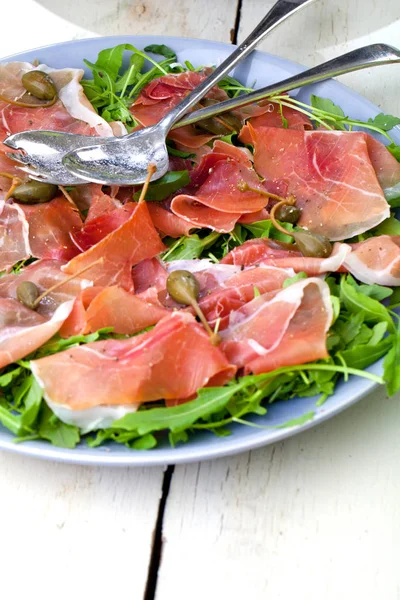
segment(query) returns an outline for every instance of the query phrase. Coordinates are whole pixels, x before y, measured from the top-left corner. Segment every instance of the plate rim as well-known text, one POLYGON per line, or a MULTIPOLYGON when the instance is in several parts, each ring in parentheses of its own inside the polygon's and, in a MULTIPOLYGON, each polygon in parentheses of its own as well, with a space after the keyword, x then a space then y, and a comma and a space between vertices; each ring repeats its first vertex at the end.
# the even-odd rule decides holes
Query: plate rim
MULTIPOLYGON (((357 391, 352 393, 351 398, 336 406, 319 411, 309 422, 282 429, 276 428, 271 436, 271 430, 253 430, 255 434, 247 438, 234 438, 234 432, 225 445, 206 445, 195 450, 190 442, 175 448, 170 447, 143 451, 131 450, 119 455, 106 446, 91 449, 93 453, 81 452, 79 447, 72 449, 54 447, 48 442, 41 440, 34 442, 15 443, 13 434, 0 425, 0 450, 10 451, 16 454, 71 464, 122 467, 164 466, 171 464, 185 464, 230 456, 272 444, 312 428, 339 414, 378 388, 379 384, 363 378, 357 391), (264 437, 268 432, 268 438, 264 437)), ((222 50, 232 50, 237 46, 224 42, 181 36, 151 35, 111 35, 109 36, 95 36, 40 46, 0 58, 0 63, 21 60, 27 60, 26 56, 33 53, 48 52, 55 48, 61 49, 76 46, 90 46, 95 42, 107 48, 107 43, 114 45, 130 40, 141 49, 145 39, 147 46, 151 40, 172 44, 175 42, 211 45, 222 50)), ((255 50, 252 56, 262 58, 281 66, 294 73, 303 71, 309 67, 264 51, 255 50)), ((337 89, 343 89, 349 97, 362 100, 369 109, 378 113, 379 109, 373 102, 336 80, 331 80, 337 89)), ((383 358, 366 369, 381 375, 383 358)))

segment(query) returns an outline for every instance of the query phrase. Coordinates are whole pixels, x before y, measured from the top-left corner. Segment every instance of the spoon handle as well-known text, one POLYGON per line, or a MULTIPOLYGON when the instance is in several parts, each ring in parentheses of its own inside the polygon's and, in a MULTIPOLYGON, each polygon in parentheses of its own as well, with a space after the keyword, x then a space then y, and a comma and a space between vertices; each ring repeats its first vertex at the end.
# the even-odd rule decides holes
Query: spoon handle
POLYGON ((400 50, 385 44, 373 44, 352 51, 288 78, 282 81, 223 102, 198 110, 187 115, 172 127, 173 129, 198 122, 203 119, 212 117, 221 113, 235 109, 264 99, 271 95, 292 90, 304 86, 347 73, 379 65, 400 63, 400 50))
POLYGON ((278 0, 261 22, 256 27, 248 37, 198 86, 190 93, 160 121, 158 125, 165 129, 166 133, 188 110, 197 104, 213 86, 226 76, 233 68, 253 51, 253 50, 265 37, 269 33, 290 16, 305 6, 313 2, 315 0, 278 0))

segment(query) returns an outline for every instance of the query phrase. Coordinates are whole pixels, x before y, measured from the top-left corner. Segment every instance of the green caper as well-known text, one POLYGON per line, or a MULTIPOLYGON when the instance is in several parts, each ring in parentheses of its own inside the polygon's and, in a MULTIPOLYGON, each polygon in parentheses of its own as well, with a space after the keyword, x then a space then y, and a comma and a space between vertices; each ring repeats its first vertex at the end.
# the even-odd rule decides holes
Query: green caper
POLYGON ((54 82, 49 75, 41 71, 35 70, 25 72, 22 78, 22 84, 26 91, 36 98, 47 101, 53 100, 57 94, 57 90, 54 82))
POLYGON ((290 233, 294 239, 297 247, 303 256, 309 257, 326 258, 330 256, 332 251, 332 245, 328 239, 323 236, 304 229, 290 233))
POLYGON ((276 210, 274 214, 275 218, 280 221, 286 223, 296 224, 300 218, 301 214, 301 209, 293 205, 285 204, 281 204, 276 210))
POLYGON ((59 188, 55 185, 33 180, 16 187, 12 194, 13 199, 23 204, 30 204, 45 203, 51 201, 56 195, 59 188))
POLYGON ((169 274, 166 284, 166 287, 169 294, 176 302, 186 305, 192 305, 197 299, 199 294, 200 288, 199 282, 192 273, 186 270, 176 270, 169 274))
MULTIPOLYGON (((196 128, 215 135, 227 135, 234 132, 239 132, 242 126, 241 120, 231 112, 228 111, 217 116, 202 120, 195 124, 196 128)), ((202 102, 202 106, 205 107, 218 104, 218 101, 210 98, 205 98, 202 102)))
POLYGON ((28 308, 33 309, 35 308, 35 302, 40 294, 38 287, 33 282, 29 281, 23 281, 17 286, 16 293, 18 301, 28 308))

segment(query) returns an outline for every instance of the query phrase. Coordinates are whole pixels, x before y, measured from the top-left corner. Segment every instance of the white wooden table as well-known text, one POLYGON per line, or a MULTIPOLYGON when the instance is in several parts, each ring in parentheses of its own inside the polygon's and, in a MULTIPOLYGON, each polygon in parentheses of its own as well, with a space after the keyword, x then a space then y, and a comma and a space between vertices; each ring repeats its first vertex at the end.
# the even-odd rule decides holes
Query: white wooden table
MULTIPOLYGON (((282 443, 235 457, 170 469, 104 469, 53 464, 10 454, 0 453, 0 533, 1 597, 50 599, 113 598, 156 600, 250 599, 255 600, 398 600, 400 596, 399 560, 400 512, 400 396, 388 400, 382 389, 325 424, 282 443), (153 531, 162 531, 162 561, 158 567, 159 536, 153 545, 153 531)), ((272 0, 101 0, 9 0, 2 2, 2 33, 0 37, 0 56, 54 42, 96 35, 156 33, 230 41, 232 33, 241 40, 272 4, 272 0)), ((400 45, 400 0, 320 0, 271 35, 262 48, 309 66, 340 52, 377 40, 400 45)), ((360 73, 344 81, 393 114, 400 114, 400 67, 360 73)))

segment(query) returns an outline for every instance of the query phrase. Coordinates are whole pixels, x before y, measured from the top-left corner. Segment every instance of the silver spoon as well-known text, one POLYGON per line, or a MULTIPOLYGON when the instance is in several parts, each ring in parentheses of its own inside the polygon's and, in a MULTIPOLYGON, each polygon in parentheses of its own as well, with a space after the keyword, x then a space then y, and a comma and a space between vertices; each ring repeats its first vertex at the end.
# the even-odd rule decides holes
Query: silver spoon
MULTIPOLYGON (((400 63, 400 51, 390 46, 383 44, 373 44, 363 48, 355 50, 279 82, 249 93, 188 114, 183 119, 173 126, 173 129, 198 122, 203 119, 265 99, 272 95, 292 90, 336 76, 370 67, 386 64, 400 63)), ((31 153, 28 158, 35 165, 36 169, 28 166, 20 167, 23 171, 27 172, 32 178, 62 185, 75 185, 83 183, 82 177, 78 178, 69 172, 62 164, 62 159, 65 153, 78 146, 85 146, 94 139, 89 136, 84 136, 59 132, 47 132, 39 131, 16 134, 11 137, 22 136, 32 133, 39 136, 39 141, 35 143, 35 138, 28 138, 25 148, 28 153, 31 147, 31 153)), ((19 162, 27 158, 18 154, 11 156, 19 162)), ((110 138, 96 138, 96 142, 108 142, 110 138)))
POLYGON ((206 79, 156 124, 121 138, 98 139, 84 142, 85 152, 74 154, 71 150, 80 148, 82 144, 68 148, 72 138, 65 134, 33 131, 10 136, 5 142, 9 147, 25 150, 25 156, 12 156, 24 164, 33 166, 37 177, 50 182, 49 173, 56 175, 50 180, 56 182, 71 183, 57 167, 58 152, 69 153, 65 158, 64 166, 71 170, 79 171, 73 179, 75 184, 83 179, 97 182, 121 185, 140 183, 144 181, 147 175, 147 168, 150 163, 154 163, 157 169, 153 179, 158 179, 167 172, 169 160, 166 144, 166 137, 172 126, 176 123, 194 106, 224 77, 252 52, 257 45, 276 27, 301 8, 310 4, 315 0, 278 0, 268 13, 245 40, 206 79), (43 155, 44 160, 36 159, 43 155))

